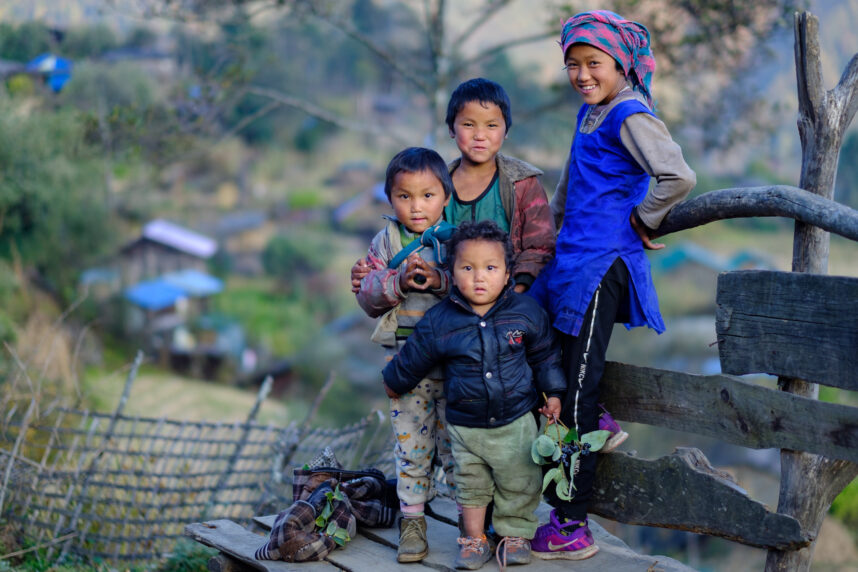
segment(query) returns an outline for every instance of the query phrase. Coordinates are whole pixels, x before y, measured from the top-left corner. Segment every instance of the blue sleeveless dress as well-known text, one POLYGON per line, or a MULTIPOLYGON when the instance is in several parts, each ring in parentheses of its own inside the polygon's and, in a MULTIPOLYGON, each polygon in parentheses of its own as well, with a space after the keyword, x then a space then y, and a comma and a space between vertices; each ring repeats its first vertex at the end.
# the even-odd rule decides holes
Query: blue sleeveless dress
POLYGON ((557 239, 555 257, 542 271, 529 291, 549 313, 556 329, 573 336, 578 335, 584 315, 598 285, 617 256, 624 261, 630 273, 629 299, 617 310, 628 328, 647 325, 661 334, 665 329, 643 244, 628 221, 633 208, 642 201, 648 191, 650 178, 628 152, 620 139, 620 126, 628 116, 637 113, 652 113, 642 102, 633 99, 616 104, 593 133, 580 133, 580 126, 589 106, 583 106, 577 117, 577 132, 572 144, 567 195, 563 224, 557 239))

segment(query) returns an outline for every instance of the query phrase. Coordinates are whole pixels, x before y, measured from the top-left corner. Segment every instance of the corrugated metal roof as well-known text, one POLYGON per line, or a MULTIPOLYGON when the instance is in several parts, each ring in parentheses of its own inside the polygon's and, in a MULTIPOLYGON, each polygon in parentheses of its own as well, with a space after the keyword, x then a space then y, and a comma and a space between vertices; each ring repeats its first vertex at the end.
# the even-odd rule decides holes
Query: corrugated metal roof
POLYGON ((143 237, 166 245, 201 258, 209 258, 217 251, 217 243, 213 239, 178 225, 162 219, 156 219, 144 225, 142 233, 143 237))

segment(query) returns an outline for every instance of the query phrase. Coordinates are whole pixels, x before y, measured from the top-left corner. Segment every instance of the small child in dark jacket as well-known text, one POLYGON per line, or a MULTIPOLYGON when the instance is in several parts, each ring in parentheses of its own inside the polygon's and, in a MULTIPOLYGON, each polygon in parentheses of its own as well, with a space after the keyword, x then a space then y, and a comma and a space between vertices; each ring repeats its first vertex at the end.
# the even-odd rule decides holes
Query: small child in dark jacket
POLYGON ((534 512, 540 502, 541 470, 531 459, 530 448, 539 430, 531 412, 544 392, 549 398, 539 411, 551 420, 560 415, 560 397, 567 386, 559 364, 559 353, 548 316, 532 298, 514 293, 511 280, 512 248, 506 233, 490 220, 462 224, 454 233, 447 246, 454 287, 450 296, 428 310, 396 357, 383 370, 386 392, 392 397, 408 392, 437 364, 443 365, 448 427, 454 458, 457 502, 462 505, 465 536, 458 539, 460 548, 455 567, 476 570, 493 556, 483 529, 486 507, 493 501, 492 525, 503 538, 497 549, 509 565, 530 562, 530 543, 538 524, 534 512))

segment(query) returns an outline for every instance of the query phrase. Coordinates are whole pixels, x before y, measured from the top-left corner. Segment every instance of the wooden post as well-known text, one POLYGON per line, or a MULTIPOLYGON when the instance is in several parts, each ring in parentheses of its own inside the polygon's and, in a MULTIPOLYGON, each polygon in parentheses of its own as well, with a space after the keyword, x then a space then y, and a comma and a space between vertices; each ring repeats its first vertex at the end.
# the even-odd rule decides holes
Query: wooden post
MULTIPOLYGON (((832 199, 838 160, 844 132, 858 109, 858 53, 853 57, 834 90, 825 91, 822 82, 817 18, 808 12, 795 15, 795 53, 799 106, 798 128, 802 146, 802 166, 800 187, 827 199, 832 199)), ((781 450, 781 477, 778 512, 792 516, 800 522, 804 531, 815 539, 828 508, 835 497, 858 473, 858 464, 846 461, 832 460, 818 455, 781 450)), ((830 237, 827 231, 796 221, 792 271, 821 274, 827 274, 830 237)), ((815 542, 808 547, 790 552, 770 550, 766 562, 766 571, 808 571, 813 555, 815 542)), ((799 379, 780 377, 778 383, 781 390, 813 399, 818 396, 818 386, 799 379)))

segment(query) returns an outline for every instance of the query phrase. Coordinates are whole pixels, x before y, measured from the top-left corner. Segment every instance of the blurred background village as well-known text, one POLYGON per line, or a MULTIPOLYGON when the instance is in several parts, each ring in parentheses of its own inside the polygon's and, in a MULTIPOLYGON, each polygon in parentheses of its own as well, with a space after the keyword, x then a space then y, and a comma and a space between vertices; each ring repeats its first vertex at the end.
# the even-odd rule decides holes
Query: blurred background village
MULTIPOLYGON (((0 342, 0 383, 23 372, 46 400, 60 397, 71 406, 109 411, 119 399, 127 366, 139 348, 147 355, 126 407, 140 416, 226 421, 244 418, 264 377, 274 378, 273 395, 263 404, 259 419, 281 425, 301 419, 327 378, 335 381, 314 422, 339 427, 386 405, 379 383, 382 353, 369 342, 373 322, 361 313, 349 289, 348 273, 389 211, 381 185, 389 157, 406 145, 433 146, 448 160, 457 155, 442 120, 448 95, 460 81, 481 75, 502 83, 511 96, 513 126, 502 150, 543 168, 545 188, 552 194, 581 102, 566 82, 556 38, 561 18, 585 9, 612 8, 651 27, 658 64, 654 86, 659 111, 699 177, 695 194, 722 188, 798 183, 800 163, 792 26, 795 9, 808 9, 819 17, 826 87, 831 88, 858 47, 858 0, 735 1, 544 1, 272 0, 0 0, 0 342)), ((608 357, 616 361, 705 374, 720 373, 714 330, 715 284, 719 272, 744 268, 791 269, 792 220, 739 218, 667 236, 667 249, 650 255, 667 329, 664 335, 618 327, 608 357)), ((636 425, 625 448, 647 457, 670 453, 675 445, 699 446, 716 466, 729 467, 754 497, 776 507, 779 458, 775 450, 752 451, 636 425)), ((765 553, 679 532, 642 530, 622 534, 636 549, 670 554, 701 569, 740 570, 765 553)), ((858 481, 835 501, 815 570, 858 568, 858 481)), ((852 125, 841 153, 835 200, 858 209, 858 125, 852 125)), ((858 277, 858 246, 832 236, 829 273, 858 277)), ((858 396, 824 387, 821 399, 857 405, 858 396)))

